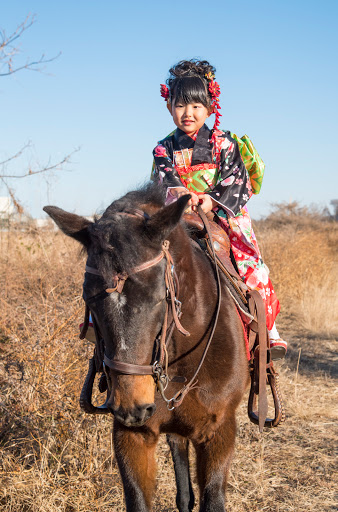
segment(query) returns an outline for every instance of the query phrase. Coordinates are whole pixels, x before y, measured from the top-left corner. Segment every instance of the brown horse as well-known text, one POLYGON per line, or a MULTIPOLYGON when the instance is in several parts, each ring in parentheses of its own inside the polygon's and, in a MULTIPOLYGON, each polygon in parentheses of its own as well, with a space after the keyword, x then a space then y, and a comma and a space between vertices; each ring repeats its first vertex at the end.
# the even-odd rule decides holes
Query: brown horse
POLYGON ((248 382, 248 369, 243 328, 235 305, 226 288, 222 287, 220 313, 211 344, 199 373, 197 385, 192 386, 180 405, 169 397, 181 397, 182 379, 190 380, 199 364, 211 330, 217 307, 217 288, 213 266, 203 251, 192 243, 185 225, 181 218, 190 196, 185 196, 169 206, 164 206, 162 193, 157 187, 149 186, 141 190, 129 193, 109 206, 100 219, 93 222, 55 207, 46 207, 45 211, 51 216, 64 233, 82 243, 88 254, 83 296, 90 309, 96 325, 104 340, 108 396, 106 407, 114 416, 114 448, 123 483, 127 512, 150 512, 154 492, 156 471, 155 450, 160 434, 166 432, 174 460, 177 486, 177 506, 180 512, 190 512, 194 506, 194 499, 190 478, 188 455, 188 441, 192 442, 196 452, 198 481, 200 492, 200 512, 224 512, 226 481, 234 449, 236 430, 235 411, 241 400, 248 382), (169 242, 169 252, 178 279, 179 299, 182 305, 182 333, 174 327, 164 355, 164 364, 168 361, 166 390, 161 392, 170 399, 166 402, 156 388, 154 375, 141 375, 125 371, 118 366, 120 361, 133 369, 154 364, 158 350, 155 340, 159 339, 165 317, 168 292, 168 260, 161 255, 164 239, 169 242))

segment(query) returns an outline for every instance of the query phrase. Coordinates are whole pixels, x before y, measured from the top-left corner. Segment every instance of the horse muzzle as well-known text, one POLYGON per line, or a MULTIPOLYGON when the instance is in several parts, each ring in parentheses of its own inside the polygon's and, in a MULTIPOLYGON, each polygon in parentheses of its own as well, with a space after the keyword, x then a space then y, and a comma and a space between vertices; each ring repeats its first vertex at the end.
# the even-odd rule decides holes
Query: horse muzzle
POLYGON ((110 371, 108 381, 109 397, 106 403, 107 407, 117 420, 125 426, 141 426, 154 414, 156 409, 155 400, 155 383, 152 376, 136 376, 116 374, 110 371))
POLYGON ((140 405, 136 405, 130 409, 125 409, 121 406, 117 408, 109 407, 109 402, 107 405, 110 410, 113 414, 117 421, 124 425, 128 427, 138 427, 144 425, 149 418, 155 413, 156 407, 155 403, 144 404, 140 405))

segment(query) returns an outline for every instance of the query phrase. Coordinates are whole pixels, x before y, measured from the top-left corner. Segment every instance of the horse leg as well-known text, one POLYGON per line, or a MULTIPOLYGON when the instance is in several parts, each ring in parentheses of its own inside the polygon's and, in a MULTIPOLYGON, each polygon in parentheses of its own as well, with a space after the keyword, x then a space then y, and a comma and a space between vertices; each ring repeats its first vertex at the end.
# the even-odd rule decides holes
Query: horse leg
POLYGON ((174 465, 177 490, 176 503, 179 512, 191 512, 193 509, 195 500, 191 482, 188 455, 188 449, 189 445, 188 440, 180 436, 171 434, 172 435, 167 435, 167 441, 170 447, 174 465))
POLYGON ((222 426, 220 426, 211 439, 203 443, 195 444, 197 459, 197 474, 200 490, 200 512, 225 512, 225 492, 228 474, 234 449, 236 428, 235 416, 228 418, 222 426))
POLYGON ((151 503, 155 488, 156 469, 155 452, 158 439, 158 435, 153 434, 152 432, 142 431, 125 427, 116 420, 114 422, 114 449, 123 484, 127 512, 149 512, 151 509, 151 503))

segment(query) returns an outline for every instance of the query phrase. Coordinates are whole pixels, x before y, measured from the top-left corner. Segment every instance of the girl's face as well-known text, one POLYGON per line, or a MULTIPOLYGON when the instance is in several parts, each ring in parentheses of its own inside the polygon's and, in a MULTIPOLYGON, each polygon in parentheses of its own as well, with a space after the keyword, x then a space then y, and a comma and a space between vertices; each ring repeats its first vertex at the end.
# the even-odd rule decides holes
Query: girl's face
POLYGON ((174 100, 172 104, 168 103, 168 109, 172 116, 176 126, 188 135, 192 135, 203 126, 206 120, 211 114, 210 110, 201 103, 193 103, 185 104, 181 102, 177 102, 174 100))

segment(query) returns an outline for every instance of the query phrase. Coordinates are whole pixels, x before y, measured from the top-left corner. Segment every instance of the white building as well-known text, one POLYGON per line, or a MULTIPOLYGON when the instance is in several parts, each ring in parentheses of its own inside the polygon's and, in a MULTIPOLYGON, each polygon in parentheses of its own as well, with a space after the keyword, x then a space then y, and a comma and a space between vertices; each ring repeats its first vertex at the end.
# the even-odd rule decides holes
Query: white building
POLYGON ((0 197, 0 219, 7 219, 12 215, 15 213, 15 209, 11 199, 10 197, 0 197))

